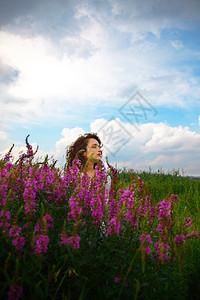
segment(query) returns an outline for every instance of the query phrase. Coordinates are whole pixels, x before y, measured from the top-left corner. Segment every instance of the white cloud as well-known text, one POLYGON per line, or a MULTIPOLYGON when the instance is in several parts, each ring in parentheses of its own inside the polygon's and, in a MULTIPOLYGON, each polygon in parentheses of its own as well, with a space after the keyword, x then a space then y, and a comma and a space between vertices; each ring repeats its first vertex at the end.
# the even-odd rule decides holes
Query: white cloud
POLYGON ((79 136, 84 134, 85 132, 82 128, 76 127, 77 128, 68 129, 70 128, 65 128, 62 130, 62 134, 63 138, 56 142, 56 153, 58 154, 62 152, 63 152, 64 148, 66 151, 66 147, 67 147, 73 143, 79 136))
MULTIPOLYGON (((32 38, 23 38, 7 32, 0 32, 0 38, 2 45, 0 57, 3 63, 13 68, 18 71, 18 75, 15 80, 9 85, 1 85, 2 95, 4 103, 1 111, 2 117, 7 118, 12 111, 30 119, 34 118, 37 119, 51 114, 60 113, 62 107, 63 111, 68 109, 69 104, 71 105, 73 101, 77 103, 81 102, 88 103, 93 99, 99 101, 106 98, 115 91, 119 79, 115 77, 115 67, 112 61, 107 54, 102 54, 96 53, 89 58, 84 58, 80 56, 71 57, 66 53, 59 57, 60 48, 55 46, 48 40, 40 36, 32 38), (12 99, 15 103, 14 107, 10 106, 8 99, 12 99), (20 101, 27 102, 22 106, 20 101)), ((78 53, 84 51, 84 45, 82 49, 74 49, 78 53)), ((71 45, 64 44, 70 52, 71 45)), ((75 42, 78 48, 78 42, 76 39, 75 42)), ((62 41, 61 44, 66 43, 66 41, 62 41)))
MULTIPOLYGON (((118 162, 122 167, 125 163, 129 167, 140 169, 147 169, 151 166, 157 168, 163 167, 165 170, 182 169, 186 168, 188 174, 193 174, 197 175, 200 174, 200 165, 194 163, 200 159, 199 149, 200 147, 200 134, 190 131, 189 128, 180 126, 176 127, 170 127, 169 125, 162 123, 153 123, 141 124, 138 131, 131 123, 125 124, 118 119, 116 124, 116 119, 109 122, 109 124, 115 134, 106 135, 105 128, 108 128, 107 122, 103 119, 99 119, 91 123, 91 130, 98 132, 102 140, 106 147, 105 155, 107 155, 114 162, 118 162), (132 137, 130 136, 126 144, 121 149, 120 146, 120 141, 123 142, 126 135, 124 129, 131 133, 132 137), (119 132, 119 124, 122 126, 119 132), (119 148, 119 150, 115 155, 115 151, 119 148), (189 168, 190 165, 195 167, 189 168), (110 154, 108 153, 108 149, 110 150, 110 154)), ((112 133, 109 130, 107 133, 112 133)))
MULTIPOLYGON (((0 59, 7 69, 6 77, 10 76, 9 84, 2 83, 0 87, 1 97, 1 118, 5 127, 9 120, 20 122, 42 122, 50 117, 55 123, 71 113, 69 108, 75 109, 78 103, 91 104, 97 107, 100 103, 116 106, 124 100, 121 96, 128 90, 140 90, 146 95, 153 105, 169 105, 186 106, 189 97, 191 103, 196 102, 200 91, 198 80, 193 77, 191 69, 183 72, 172 67, 166 68, 165 55, 157 49, 157 40, 148 38, 148 33, 151 29, 155 31, 166 26, 159 19, 159 10, 171 20, 169 12, 180 5, 179 0, 170 7, 165 3, 159 7, 157 0, 147 4, 142 1, 138 4, 128 1, 124 3, 109 1, 113 15, 108 15, 108 10, 98 10, 98 3, 94 2, 94 6, 84 5, 77 2, 74 6, 68 29, 56 38, 34 30, 37 22, 46 26, 50 23, 49 16, 45 19, 45 12, 43 3, 37 10, 34 6, 33 16, 30 14, 27 21, 31 22, 29 35, 17 34, 7 29, 0 31, 0 40, 1 44, 0 59), (128 40, 123 36, 131 32, 129 28, 130 23, 136 34, 128 40), (121 25, 125 26, 122 35, 119 31, 121 25), (33 17, 37 12, 41 20, 33 17), (156 6, 158 11, 153 12, 156 6)), ((52 1, 51 8, 56 10, 60 17, 62 5, 52 1)), ((178 39, 173 41, 175 47, 180 47, 181 43, 178 39)), ((194 0, 191 12, 195 13, 196 4, 194 0)), ((186 11, 187 5, 184 0, 182 12, 186 11)), ((54 31, 58 33, 60 28, 58 24, 54 31)), ((63 7, 64 16, 68 8, 63 7)), ((51 26, 56 22, 53 18, 51 26)), ((171 61, 171 54, 167 53, 171 61)), ((124 96, 131 97, 130 93, 124 96)), ((73 6, 71 1, 69 7, 73 6)))
POLYGON ((171 41, 172 48, 173 47, 177 50, 181 49, 182 47, 183 49, 183 45, 184 46, 182 41, 178 40, 175 40, 171 41))
MULTIPOLYGON (((188 127, 184 127, 180 126, 176 127, 171 127, 163 123, 158 123, 160 124, 154 124, 152 133, 151 138, 147 141, 146 142, 142 148, 144 153, 157 152, 169 152, 190 151, 195 150, 200 148, 200 135, 194 132, 190 131, 188 127)), ((145 127, 149 125, 148 124, 146 124, 141 126, 141 127, 145 127)))
POLYGON ((54 158, 58 160, 59 164, 62 166, 65 164, 66 160, 66 153, 67 147, 71 145, 79 136, 84 134, 85 132, 82 128, 76 127, 71 129, 67 128, 64 128, 61 133, 63 137, 64 138, 62 138, 56 142, 56 150, 54 154, 54 158))
MULTIPOLYGON (((160 154, 156 156, 155 159, 151 160, 146 160, 144 165, 143 163, 143 167, 146 167, 148 165, 152 167, 165 166, 165 168, 168 164, 170 158, 170 166, 173 162, 174 165, 181 163, 184 158, 184 156, 183 154, 179 154, 172 156, 169 157, 168 155, 160 155, 160 154)), ((142 165, 140 161, 140 166, 142 165)))
POLYGON ((3 150, 12 146, 12 143, 8 137, 7 133, 4 131, 0 131, 0 151, 4 151, 3 150))
POLYGON ((111 0, 109 1, 112 5, 112 12, 115 16, 116 22, 121 30, 130 32, 135 33, 138 31, 150 31, 156 35, 160 35, 160 30, 164 28, 191 28, 193 19, 199 20, 199 16, 198 12, 200 8, 200 4, 198 0, 196 0, 189 2, 186 0, 176 0, 172 2, 168 1, 162 1, 162 3, 158 0, 152 1, 148 1, 143 0, 139 1, 132 1, 126 0, 122 1, 111 0))
POLYGON ((68 32, 69 25, 71 25, 72 34, 77 33, 82 20, 82 22, 95 16, 97 20, 101 16, 105 23, 110 26, 114 23, 114 25, 118 24, 127 29, 128 25, 131 29, 136 31, 139 27, 140 31, 146 30, 155 32, 166 26, 178 26, 181 28, 185 27, 190 28, 191 24, 194 20, 199 20, 199 13, 200 5, 198 0, 180 0, 168 1, 152 0, 148 2, 144 0, 137 1, 123 0, 113 0, 93 1, 89 4, 86 0, 84 6, 81 1, 74 0, 62 1, 50 0, 38 1, 40 0, 30 1, 21 1, 17 0, 14 2, 8 0, 1 4, 0 25, 18 27, 23 26, 22 32, 26 32, 31 29, 37 33, 41 32, 52 36, 59 32, 63 33, 68 32), (74 21, 74 14, 76 17, 74 21), (186 21, 184 25, 183 21, 186 21))
POLYGON ((0 56, 1 61, 17 74, 12 82, 8 84, 1 84, 1 101, 3 101, 1 110, 2 120, 10 119, 20 122, 28 122, 30 121, 39 122, 44 118, 53 116, 54 121, 61 119, 73 105, 76 107, 78 103, 90 103, 97 106, 100 102, 104 103, 109 102, 109 105, 118 105, 122 100, 120 95, 130 87, 138 88, 146 94, 151 103, 155 105, 168 104, 184 105, 186 97, 190 97, 190 102, 194 99, 200 91, 197 80, 191 78, 189 73, 183 74, 177 71, 171 72, 157 68, 154 61, 146 53, 142 54, 134 50, 130 52, 129 50, 118 50, 114 52, 109 47, 109 41, 100 34, 99 41, 91 31, 86 41, 87 32, 94 25, 91 23, 89 28, 83 29, 79 38, 75 37, 71 38, 67 37, 62 39, 59 45, 53 44, 50 40, 41 36, 37 36, 32 38, 26 38, 6 32, 0 31, 0 38, 2 46, 0 56), (102 44, 101 48, 97 47, 102 44), (80 44, 78 43, 80 37, 80 44))
POLYGON ((119 141, 126 137, 129 137, 127 144, 124 148, 135 149, 139 149, 136 151, 146 155, 153 153, 167 153, 172 154, 180 152, 180 153, 192 151, 193 152, 197 151, 200 147, 200 134, 192 131, 187 127, 177 126, 179 127, 172 127, 167 124, 163 123, 154 123, 138 124, 137 128, 133 125, 129 123, 124 123, 118 119, 110 121, 106 121, 103 119, 98 119, 91 123, 91 130, 99 132, 99 134, 104 140, 107 145, 112 145, 112 147, 116 147, 116 142, 118 138, 119 141), (110 130, 106 129, 110 126, 110 130), (112 132, 116 134, 112 136, 112 132), (129 132, 130 136, 126 133, 129 132))

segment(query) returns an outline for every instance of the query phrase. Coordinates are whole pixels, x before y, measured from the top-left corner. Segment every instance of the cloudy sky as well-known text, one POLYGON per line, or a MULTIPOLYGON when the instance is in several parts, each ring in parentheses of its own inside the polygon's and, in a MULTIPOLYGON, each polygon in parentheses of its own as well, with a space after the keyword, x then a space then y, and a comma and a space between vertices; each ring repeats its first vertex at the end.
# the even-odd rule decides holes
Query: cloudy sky
POLYGON ((30 134, 29 140, 35 149, 39 144, 38 156, 42 157, 47 153, 57 159, 61 165, 64 164, 66 147, 74 141, 80 134, 93 131, 99 134, 104 145, 104 157, 108 156, 110 162, 120 167, 127 167, 139 170, 150 169, 179 170, 187 175, 200 175, 200 12, 200 0, 115 0, 82 1, 78 0, 0 0, 0 152, 2 156, 15 143, 14 155, 24 148, 26 135, 30 134))

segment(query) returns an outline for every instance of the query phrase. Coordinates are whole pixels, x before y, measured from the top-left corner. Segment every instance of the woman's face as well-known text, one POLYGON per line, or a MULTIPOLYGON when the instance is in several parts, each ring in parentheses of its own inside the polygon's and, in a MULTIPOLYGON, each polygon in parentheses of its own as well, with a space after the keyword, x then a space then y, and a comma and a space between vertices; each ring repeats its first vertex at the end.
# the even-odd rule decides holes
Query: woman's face
POLYGON ((88 159, 90 158, 95 161, 99 161, 101 157, 102 153, 100 146, 97 140, 93 138, 89 138, 88 140, 88 144, 87 145, 86 150, 83 154, 87 160, 88 159))

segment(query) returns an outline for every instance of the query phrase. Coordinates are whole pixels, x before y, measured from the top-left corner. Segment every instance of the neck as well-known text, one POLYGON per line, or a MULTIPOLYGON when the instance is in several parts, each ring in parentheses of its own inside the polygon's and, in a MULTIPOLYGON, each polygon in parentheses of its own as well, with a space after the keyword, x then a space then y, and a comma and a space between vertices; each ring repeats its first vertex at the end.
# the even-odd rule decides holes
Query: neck
POLYGON ((91 177, 93 177, 94 176, 96 172, 94 168, 94 162, 90 161, 87 162, 86 170, 85 170, 87 174, 91 177))

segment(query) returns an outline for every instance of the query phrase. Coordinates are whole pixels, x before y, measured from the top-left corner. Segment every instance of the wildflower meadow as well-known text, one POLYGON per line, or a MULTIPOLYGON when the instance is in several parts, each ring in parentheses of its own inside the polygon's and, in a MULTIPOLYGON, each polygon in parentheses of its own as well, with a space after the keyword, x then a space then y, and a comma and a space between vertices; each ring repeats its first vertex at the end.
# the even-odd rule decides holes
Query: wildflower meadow
POLYGON ((140 175, 123 170, 119 172, 107 162, 108 169, 96 167, 96 176, 91 179, 88 175, 81 172, 79 166, 80 162, 75 160, 70 170, 57 168, 55 163, 50 163, 47 156, 41 162, 34 159, 35 153, 26 138, 27 152, 20 155, 18 161, 12 162, 12 147, 5 157, 0 160, 0 240, 1 244, 0 255, 1 264, 0 275, 0 299, 186 299, 200 299, 200 291, 198 284, 200 269, 199 209, 200 201, 200 181, 182 177, 177 175, 151 174, 151 178, 145 172, 140 175), (111 186, 108 194, 105 185, 108 173, 111 178, 111 186))

